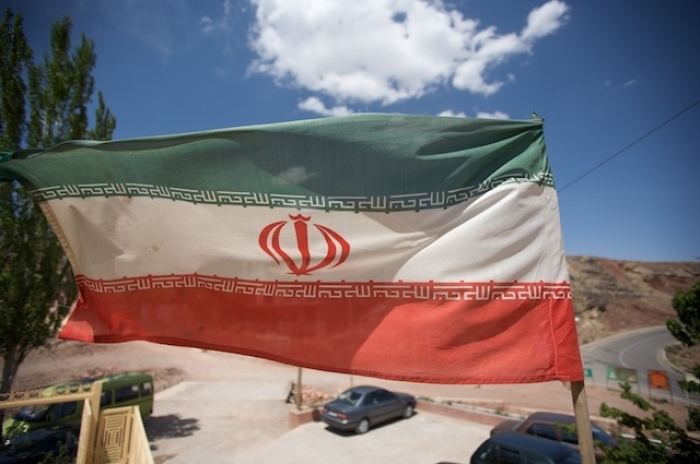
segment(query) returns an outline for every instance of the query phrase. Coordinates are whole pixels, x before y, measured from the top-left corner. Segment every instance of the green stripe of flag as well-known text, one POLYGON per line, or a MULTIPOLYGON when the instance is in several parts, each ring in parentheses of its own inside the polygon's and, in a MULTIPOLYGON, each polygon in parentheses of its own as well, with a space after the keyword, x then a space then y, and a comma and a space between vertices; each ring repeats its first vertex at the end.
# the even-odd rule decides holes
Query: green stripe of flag
POLYGON ((494 120, 397 115, 364 114, 345 117, 263 125, 179 135, 108 142, 68 142, 37 154, 0 163, 0 178, 20 180, 37 190, 37 200, 47 200, 69 197, 142 196, 200 203, 358 211, 395 211, 445 207, 474 198, 505 182, 534 182, 547 186, 553 184, 544 146, 541 121, 494 120))

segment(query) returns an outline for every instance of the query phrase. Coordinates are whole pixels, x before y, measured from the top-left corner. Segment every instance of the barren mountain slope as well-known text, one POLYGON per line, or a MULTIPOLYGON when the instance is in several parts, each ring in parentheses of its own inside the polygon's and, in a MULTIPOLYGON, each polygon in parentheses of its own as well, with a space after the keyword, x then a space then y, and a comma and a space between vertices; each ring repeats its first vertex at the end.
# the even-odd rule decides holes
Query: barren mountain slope
POLYGON ((700 262, 650 262, 620 261, 601 258, 570 255, 567 259, 571 281, 575 312, 578 319, 579 336, 582 343, 621 331, 663 324, 667 318, 673 318, 677 316, 670 301, 678 290, 688 290, 692 285, 700 280, 700 262))

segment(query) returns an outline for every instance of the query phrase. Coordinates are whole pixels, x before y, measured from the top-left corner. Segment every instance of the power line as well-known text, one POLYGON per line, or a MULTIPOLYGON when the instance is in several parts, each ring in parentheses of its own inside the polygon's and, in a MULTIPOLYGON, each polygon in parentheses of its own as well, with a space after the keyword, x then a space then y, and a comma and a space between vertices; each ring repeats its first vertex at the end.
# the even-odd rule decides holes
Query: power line
POLYGON ((641 141, 666 125, 700 103, 700 98, 668 119, 647 132, 638 138, 604 160, 588 170, 558 190, 559 194, 577 182, 586 177, 610 161, 641 141))

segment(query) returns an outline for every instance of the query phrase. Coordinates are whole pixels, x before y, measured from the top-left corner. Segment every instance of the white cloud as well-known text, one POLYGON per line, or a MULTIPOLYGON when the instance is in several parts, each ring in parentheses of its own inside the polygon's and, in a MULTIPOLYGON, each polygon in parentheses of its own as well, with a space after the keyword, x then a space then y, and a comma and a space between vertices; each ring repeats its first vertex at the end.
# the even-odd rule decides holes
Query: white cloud
POLYGON ((201 17, 199 22, 202 27, 203 32, 207 33, 215 29, 215 26, 213 21, 210 17, 205 15, 206 16, 201 17))
POLYGON ((326 95, 341 103, 356 102, 389 104, 421 96, 449 82, 456 88, 487 96, 498 91, 505 83, 488 79, 488 71, 516 54, 530 53, 535 41, 554 32, 565 23, 568 6, 559 0, 551 0, 530 12, 524 29, 519 33, 498 34, 494 26, 480 28, 478 21, 466 17, 459 11, 449 8, 440 0, 356 0, 350 1, 316 0, 250 0, 257 9, 250 47, 259 55, 250 69, 272 76, 280 85, 290 85, 326 95))
MULTIPOLYGON (((492 119, 510 119, 508 114, 500 111, 488 112, 478 111, 475 118, 492 119)), ((438 116, 445 117, 462 117, 464 118, 469 117, 463 112, 455 112, 452 110, 445 110, 438 114, 438 116)))
POLYGON ((354 112, 345 106, 338 106, 331 108, 327 108, 323 102, 317 97, 310 97, 299 103, 298 108, 325 116, 342 116, 351 114, 354 112))
POLYGON ((608 88, 625 88, 636 85, 638 83, 638 79, 634 78, 628 80, 622 84, 616 83, 609 79, 603 82, 603 87, 608 88))
POLYGON ((567 13, 569 8, 564 2, 557 0, 552 0, 529 13, 527 25, 521 35, 524 40, 529 41, 549 35, 561 27, 568 19, 567 13))
POLYGON ((480 111, 481 112, 477 112, 476 118, 492 119, 510 119, 509 115, 506 113, 500 111, 488 112, 484 112, 480 111))
MULTIPOLYGON (((527 24, 520 34, 513 33, 497 36, 494 27, 488 28, 476 35, 471 48, 472 54, 469 58, 458 65, 453 80, 453 85, 459 89, 467 90, 477 94, 490 95, 496 93, 502 86, 504 82, 498 81, 487 83, 485 78, 489 70, 514 55, 521 53, 529 53, 535 40, 549 35, 564 25, 568 18, 566 14, 569 6, 558 0, 550 0, 549 2, 534 10, 529 14, 527 24)), ((515 81, 515 76, 510 72, 507 79, 511 82, 515 81)))
POLYGON ((224 0, 222 6, 222 14, 215 20, 207 15, 201 17, 199 22, 202 27, 202 31, 205 33, 210 33, 217 30, 225 30, 229 28, 229 19, 232 11, 231 0, 224 0))
POLYGON ((445 110, 438 114, 438 116, 443 117, 460 117, 465 118, 467 117, 466 113, 462 112, 459 112, 455 113, 454 111, 450 110, 445 110))

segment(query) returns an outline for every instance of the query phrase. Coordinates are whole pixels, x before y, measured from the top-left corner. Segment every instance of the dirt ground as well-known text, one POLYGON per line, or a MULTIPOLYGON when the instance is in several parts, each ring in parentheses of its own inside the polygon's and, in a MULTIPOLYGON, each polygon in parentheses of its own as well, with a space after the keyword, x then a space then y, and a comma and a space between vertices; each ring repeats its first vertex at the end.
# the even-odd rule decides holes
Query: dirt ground
MULTIPOLYGON (((191 348, 175 347, 142 342, 115 344, 89 344, 59 340, 50 346, 31 353, 20 368, 13 390, 21 390, 35 388, 59 382, 130 371, 148 372, 154 376, 156 394, 183 381, 296 381, 298 368, 262 359, 191 348)), ((572 394, 568 385, 560 382, 514 385, 446 385, 397 382, 378 379, 368 379, 304 369, 302 381, 304 385, 305 407, 319 405, 336 395, 351 384, 370 383, 401 391, 406 391, 424 400, 464 405, 481 408, 500 414, 525 415, 534 410, 550 410, 572 413, 572 394)), ((620 398, 620 392, 595 385, 586 385, 586 397, 591 418, 597 418, 602 402, 640 416, 641 412, 629 402, 620 398)), ((673 404, 659 403, 654 406, 668 411, 678 423, 684 424, 687 417, 687 408, 678 401, 673 404)))

